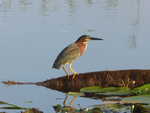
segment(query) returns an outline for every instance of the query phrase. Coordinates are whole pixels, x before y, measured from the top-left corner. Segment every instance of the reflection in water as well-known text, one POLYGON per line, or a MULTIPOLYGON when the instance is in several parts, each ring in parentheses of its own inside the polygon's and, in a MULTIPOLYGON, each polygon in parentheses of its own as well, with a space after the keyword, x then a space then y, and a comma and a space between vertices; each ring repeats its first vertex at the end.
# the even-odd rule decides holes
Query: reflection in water
POLYGON ((93 0, 85 0, 87 4, 92 5, 93 4, 93 0))
POLYGON ((108 8, 116 8, 118 6, 118 2, 120 1, 116 0, 105 0, 106 6, 108 8))
POLYGON ((49 8, 50 0, 42 0, 41 9, 43 15, 48 15, 49 12, 49 8))
POLYGON ((6 22, 5 21, 5 20, 9 15, 9 14, 12 10, 12 0, 1 0, 0 3, 0 23, 6 22))
POLYGON ((20 0, 19 3, 20 8, 24 11, 26 11, 30 6, 31 8, 32 3, 28 0, 20 0))
MULTIPOLYGON (((68 106, 62 106, 59 104, 53 106, 54 109, 56 113, 134 113, 132 112, 136 113, 138 112, 133 112, 136 110, 131 109, 132 105, 129 105, 119 104, 119 102, 116 102, 118 104, 114 104, 115 102, 105 102, 105 104, 101 104, 93 105, 87 107, 83 107, 79 105, 79 108, 68 106)), ((142 109, 140 107, 136 107, 136 108, 138 111, 142 109)))
POLYGON ((133 25, 138 25, 140 22, 140 0, 136 0, 136 12, 134 12, 135 16, 135 22, 134 20, 133 25))
POLYGON ((134 33, 130 36, 129 43, 129 47, 132 48, 136 48, 137 46, 137 41, 136 43, 137 38, 136 40, 136 34, 134 33))
POLYGON ((2 0, 0 3, 0 12, 8 12, 9 10, 10 8, 11 10, 12 4, 12 0, 2 0))
POLYGON ((50 0, 42 0, 41 9, 43 17, 44 16, 48 15, 49 13, 50 4, 50 0))
POLYGON ((43 16, 47 16, 52 12, 57 10, 61 8, 59 6, 57 2, 58 1, 52 0, 41 0, 41 5, 40 3, 41 7, 41 12, 43 16))
POLYGON ((69 15, 72 16, 75 12, 76 8, 76 4, 75 0, 68 0, 66 1, 68 6, 69 6, 69 15))
MULTIPOLYGON (((79 96, 73 96, 73 97, 70 102, 69 105, 70 106, 72 106, 78 97, 79 96)), ((69 101, 69 95, 66 95, 65 99, 64 100, 63 105, 66 106, 67 104, 68 99, 69 101)))
POLYGON ((91 33, 97 31, 94 29, 87 29, 87 33, 91 33))
POLYGON ((133 30, 130 36, 129 43, 129 47, 132 48, 136 48, 137 44, 137 40, 139 27, 140 21, 140 0, 135 0, 135 6, 136 4, 135 8, 134 6, 135 10, 133 13, 133 17, 134 15, 133 19, 134 17, 132 24, 132 28, 133 30))
POLYGON ((111 16, 109 17, 105 17, 108 18, 113 19, 114 18, 115 20, 118 15, 120 13, 117 11, 121 10, 118 8, 119 4, 119 1, 117 0, 104 0, 104 8, 106 12, 104 13, 108 16, 111 16))

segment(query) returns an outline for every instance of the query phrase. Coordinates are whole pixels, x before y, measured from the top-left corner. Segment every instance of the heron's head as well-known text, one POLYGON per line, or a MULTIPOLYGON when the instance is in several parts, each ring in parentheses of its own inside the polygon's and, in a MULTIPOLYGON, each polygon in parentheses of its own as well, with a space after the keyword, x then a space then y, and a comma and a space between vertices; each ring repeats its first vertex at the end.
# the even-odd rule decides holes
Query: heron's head
POLYGON ((84 42, 86 43, 90 40, 102 40, 104 39, 92 37, 88 35, 83 35, 79 37, 76 41, 76 43, 81 42, 85 43, 84 42))

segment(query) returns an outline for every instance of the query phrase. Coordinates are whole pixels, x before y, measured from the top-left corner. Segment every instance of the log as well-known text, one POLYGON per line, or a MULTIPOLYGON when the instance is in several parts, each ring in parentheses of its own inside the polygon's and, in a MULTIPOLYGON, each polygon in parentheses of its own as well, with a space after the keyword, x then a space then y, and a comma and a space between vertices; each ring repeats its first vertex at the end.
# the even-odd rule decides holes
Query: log
POLYGON ((145 84, 150 83, 150 70, 142 70, 136 69, 134 70, 126 70, 108 71, 100 71, 96 72, 80 73, 75 80, 72 79, 73 75, 70 75, 70 79, 69 79, 65 76, 60 77, 48 80, 41 82, 37 82, 36 85, 41 86, 43 86, 51 89, 60 91, 65 92, 79 92, 81 88, 92 86, 110 87, 125 87, 134 88, 145 84))

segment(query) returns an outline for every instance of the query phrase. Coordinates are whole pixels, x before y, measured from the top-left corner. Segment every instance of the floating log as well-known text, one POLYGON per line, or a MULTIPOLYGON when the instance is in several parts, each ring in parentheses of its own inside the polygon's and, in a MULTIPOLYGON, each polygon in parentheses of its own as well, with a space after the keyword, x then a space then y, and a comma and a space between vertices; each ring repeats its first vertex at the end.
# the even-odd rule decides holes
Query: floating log
POLYGON ((93 86, 110 87, 125 87, 134 88, 145 84, 150 83, 150 70, 142 70, 136 69, 134 70, 126 70, 108 71, 100 71, 96 72, 80 73, 77 77, 76 75, 76 79, 72 79, 73 75, 70 75, 70 77, 68 80, 67 76, 57 77, 59 78, 50 79, 45 81, 33 83, 31 82, 28 83, 24 82, 16 82, 12 81, 2 82, 6 84, 11 84, 12 82, 13 86, 15 84, 32 84, 40 86, 43 86, 52 89, 64 92, 79 92, 81 88, 86 87, 93 86))
POLYGON ((79 92, 81 88, 86 87, 93 86, 110 87, 125 87, 134 88, 138 86, 140 86, 147 83, 150 83, 150 70, 119 70, 115 71, 103 71, 95 72, 83 73, 79 74, 75 80, 72 79, 72 77, 73 75, 70 76, 70 79, 69 79, 65 76, 53 79, 47 80, 43 82, 38 82, 37 85, 43 86, 51 89, 58 90, 64 92, 79 92))

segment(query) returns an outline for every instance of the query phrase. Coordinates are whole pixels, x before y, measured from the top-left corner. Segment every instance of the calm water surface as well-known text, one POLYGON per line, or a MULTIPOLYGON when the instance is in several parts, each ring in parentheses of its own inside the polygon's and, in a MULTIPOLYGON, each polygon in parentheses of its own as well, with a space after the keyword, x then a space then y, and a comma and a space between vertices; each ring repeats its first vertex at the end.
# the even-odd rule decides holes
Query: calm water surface
MULTIPOLYGON (((64 75, 64 71, 60 70, 50 69, 57 55, 64 47, 77 39, 80 35, 87 34, 91 35, 95 37, 104 38, 104 41, 91 41, 89 45, 87 53, 77 61, 74 66, 77 72, 84 72, 104 70, 125 69, 150 69, 150 51, 149 53, 150 45, 150 37, 149 39, 150 31, 150 21, 149 6, 150 2, 147 0, 0 0, 0 81, 14 80, 17 81, 31 81, 33 82, 40 81, 64 75)), ((65 97, 63 93, 41 87, 33 86, 7 86, 0 84, 0 100, 26 107, 34 107, 38 108, 46 113, 53 113, 52 105, 61 104, 64 99, 56 99, 65 97), (32 103, 27 102, 32 100, 32 103)), ((76 102, 77 107, 79 103, 83 107, 95 104, 99 104, 101 100, 94 100, 82 98, 78 98, 76 102)), ((13 113, 17 111, 9 111, 11 113, 13 113)))

